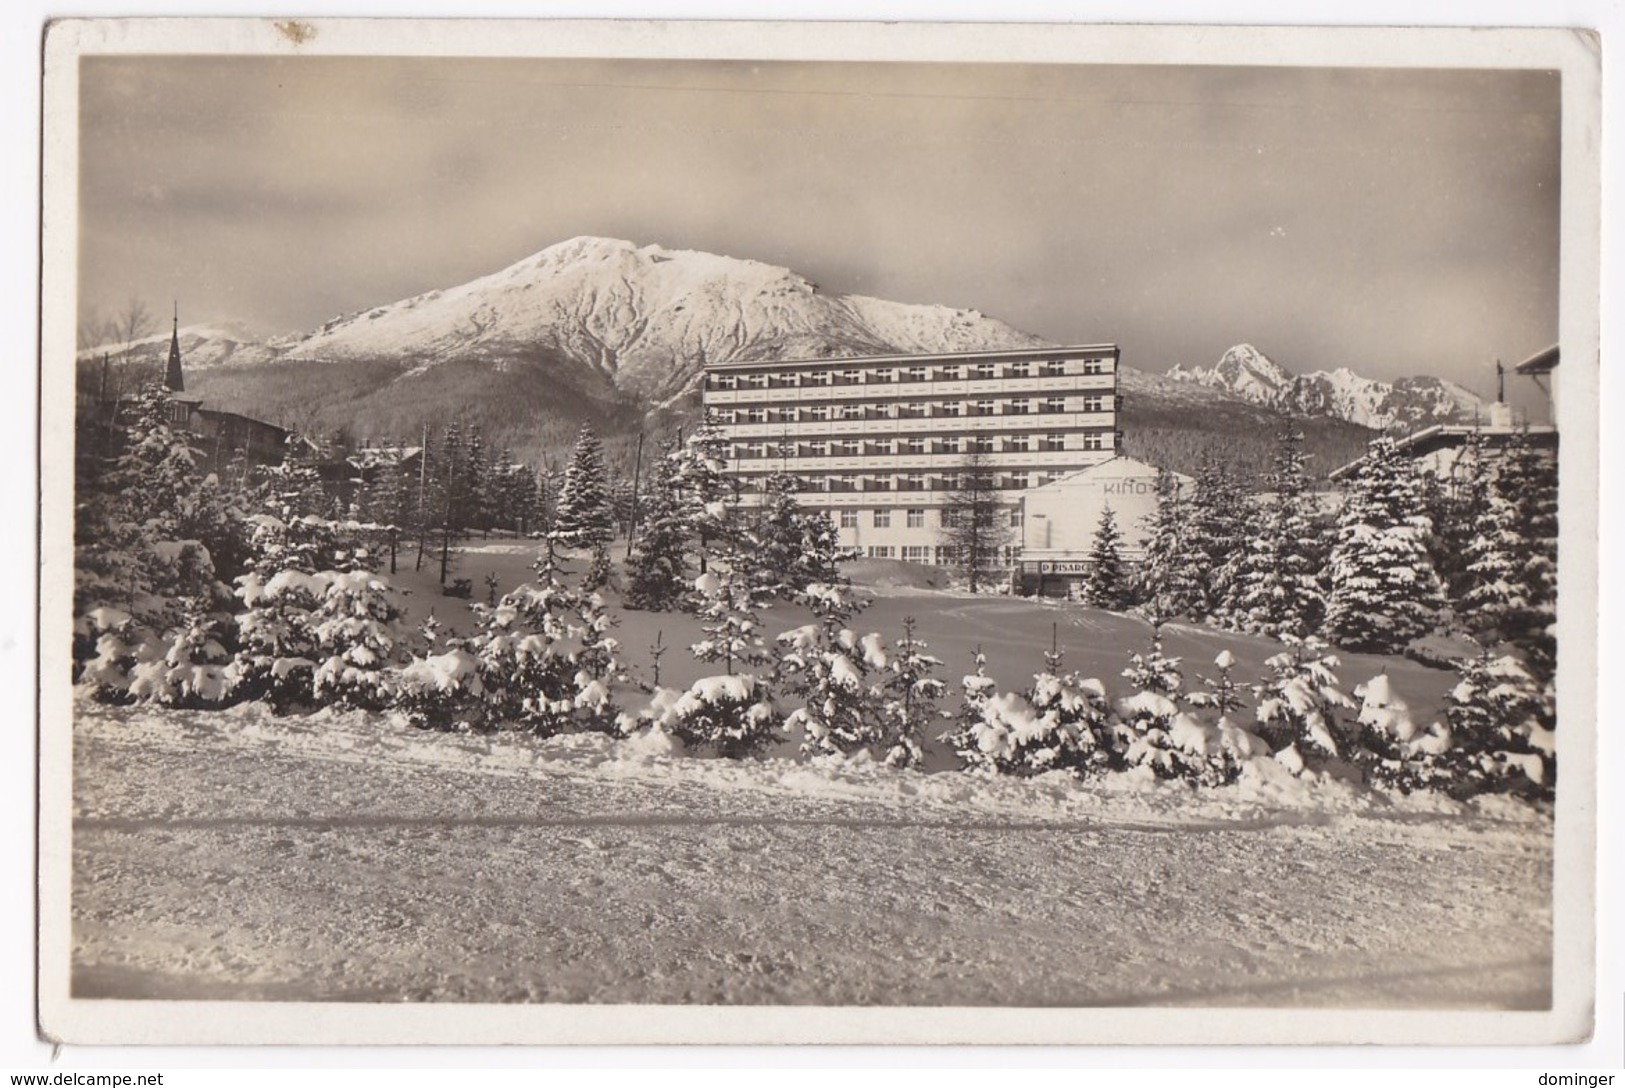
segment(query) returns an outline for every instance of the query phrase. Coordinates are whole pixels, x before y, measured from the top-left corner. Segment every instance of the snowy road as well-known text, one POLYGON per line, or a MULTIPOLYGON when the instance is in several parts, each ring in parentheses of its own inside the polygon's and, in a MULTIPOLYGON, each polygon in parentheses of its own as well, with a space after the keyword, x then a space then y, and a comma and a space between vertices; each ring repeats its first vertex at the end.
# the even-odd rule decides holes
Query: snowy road
POLYGON ((1545 1007, 1550 993, 1550 823, 1512 813, 1445 813, 1352 797, 1317 805, 1229 789, 1204 800, 1173 789, 1096 793, 1058 784, 973 781, 961 776, 635 757, 600 737, 558 741, 545 754, 522 742, 422 736, 358 716, 293 726, 249 717, 92 711, 75 726, 74 996, 234 999, 885 1004, 1545 1007))

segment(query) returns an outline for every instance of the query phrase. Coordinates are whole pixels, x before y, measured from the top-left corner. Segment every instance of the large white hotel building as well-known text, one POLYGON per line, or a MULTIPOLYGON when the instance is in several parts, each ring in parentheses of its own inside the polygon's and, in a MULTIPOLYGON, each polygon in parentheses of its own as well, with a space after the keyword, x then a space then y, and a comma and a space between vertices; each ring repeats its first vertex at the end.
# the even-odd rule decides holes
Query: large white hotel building
POLYGON ((956 489, 967 452, 980 450, 1012 528, 1020 528, 1021 492, 1116 456, 1120 442, 1117 345, 1102 344, 1035 349, 718 363, 705 367, 703 405, 728 439, 729 466, 748 498, 772 472, 787 471, 805 480, 802 504, 827 509, 840 530, 841 543, 870 557, 929 562, 949 561, 942 534, 943 509, 956 489))

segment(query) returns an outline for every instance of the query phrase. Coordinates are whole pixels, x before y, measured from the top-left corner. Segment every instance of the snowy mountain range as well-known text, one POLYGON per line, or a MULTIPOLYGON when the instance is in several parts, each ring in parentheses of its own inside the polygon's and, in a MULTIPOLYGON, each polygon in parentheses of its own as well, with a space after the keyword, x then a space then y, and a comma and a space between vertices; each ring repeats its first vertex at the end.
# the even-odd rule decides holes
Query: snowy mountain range
MULTIPOLYGON (((188 387, 223 407, 285 422, 302 430, 348 428, 359 437, 408 435, 455 417, 478 422, 488 434, 521 448, 554 445, 587 418, 611 434, 648 430, 650 418, 693 412, 699 375, 707 362, 1042 346, 1049 342, 973 310, 893 302, 865 296, 829 294, 789 269, 750 260, 586 236, 559 243, 485 277, 329 320, 310 332, 260 341, 225 326, 190 326, 180 330, 188 387)), ((1209 379, 1181 371, 1174 380, 1125 366, 1122 376, 1130 450, 1143 457, 1134 437, 1183 431, 1216 435, 1245 429, 1267 443, 1288 403, 1265 392, 1293 386, 1291 377, 1256 352, 1257 367, 1245 368, 1235 349, 1209 379)), ((162 334, 114 354, 160 366, 169 337, 162 334)), ((1336 456, 1358 448, 1367 436, 1356 428, 1337 430, 1330 419, 1318 429, 1335 435, 1336 456)))
POLYGON ((1401 378, 1392 383, 1363 377, 1346 368, 1295 376, 1248 343, 1230 348, 1212 368, 1174 366, 1166 376, 1171 379, 1216 389, 1246 401, 1296 415, 1332 417, 1374 429, 1412 429, 1436 423, 1468 421, 1488 415, 1485 402, 1470 391, 1448 380, 1425 376, 1401 378))
POLYGON ((279 361, 316 361, 335 364, 387 359, 405 363, 395 380, 408 382, 443 364, 481 360, 499 372, 521 359, 552 358, 559 378, 570 384, 606 384, 639 401, 661 403, 690 389, 707 362, 1029 346, 1045 341, 975 311, 891 302, 866 296, 821 294, 814 283, 784 268, 753 261, 603 238, 582 237, 556 244, 495 273, 458 285, 332 319, 311 332, 249 345, 209 327, 183 329, 182 347, 188 370, 279 361))

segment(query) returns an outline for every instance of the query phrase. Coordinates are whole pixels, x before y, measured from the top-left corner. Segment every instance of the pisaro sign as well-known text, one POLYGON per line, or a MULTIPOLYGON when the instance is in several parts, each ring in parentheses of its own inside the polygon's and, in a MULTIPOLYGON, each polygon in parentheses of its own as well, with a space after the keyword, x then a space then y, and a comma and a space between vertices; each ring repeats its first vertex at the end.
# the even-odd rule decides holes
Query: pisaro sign
POLYGON ((1081 575, 1088 573, 1089 563, 1083 560, 1044 560, 1037 563, 1037 571, 1041 574, 1081 575))

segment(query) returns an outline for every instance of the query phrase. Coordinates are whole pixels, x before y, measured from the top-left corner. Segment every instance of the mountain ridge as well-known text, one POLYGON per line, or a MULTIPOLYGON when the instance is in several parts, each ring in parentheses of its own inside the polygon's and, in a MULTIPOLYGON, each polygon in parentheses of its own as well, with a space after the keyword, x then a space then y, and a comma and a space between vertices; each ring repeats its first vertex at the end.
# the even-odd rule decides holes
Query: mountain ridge
MULTIPOLYGON (((456 417, 480 423, 490 440, 552 455, 588 419, 613 438, 680 425, 698 409, 698 378, 708 362, 1056 346, 979 311, 822 292, 812 281, 786 268, 753 261, 612 239, 578 237, 556 244, 482 277, 332 318, 311 331, 253 343, 210 335, 209 325, 181 330, 188 388, 224 408, 272 418, 305 431, 347 430, 357 438, 406 436, 456 417)), ((1237 447, 1227 428, 1266 438, 1283 424, 1279 411, 1228 392, 1123 366, 1121 373, 1130 450, 1145 454, 1137 440, 1155 431, 1179 448, 1174 468, 1187 468, 1194 446, 1180 433, 1205 434, 1214 445, 1237 447)), ((1307 428, 1335 435, 1336 457, 1357 449, 1367 435, 1318 422, 1307 428)), ((162 335, 132 351, 159 365, 169 339, 162 335)))
POLYGON ((1457 383, 1431 376, 1403 377, 1390 382, 1367 378, 1345 367, 1299 375, 1288 370, 1250 344, 1244 343, 1230 347, 1212 368, 1173 366, 1166 375, 1169 379, 1224 391, 1244 400, 1293 414, 1336 418, 1377 430, 1410 430, 1436 423, 1467 422, 1487 415, 1486 402, 1457 383))

